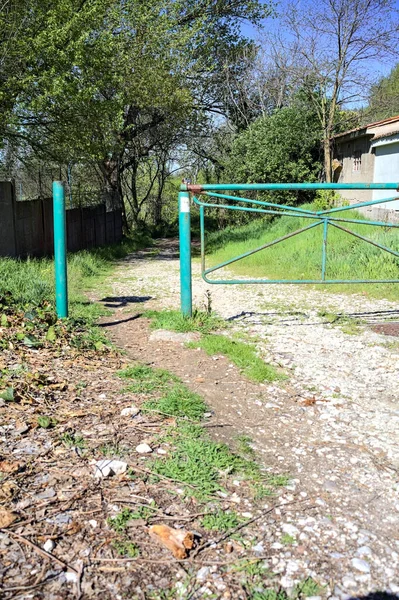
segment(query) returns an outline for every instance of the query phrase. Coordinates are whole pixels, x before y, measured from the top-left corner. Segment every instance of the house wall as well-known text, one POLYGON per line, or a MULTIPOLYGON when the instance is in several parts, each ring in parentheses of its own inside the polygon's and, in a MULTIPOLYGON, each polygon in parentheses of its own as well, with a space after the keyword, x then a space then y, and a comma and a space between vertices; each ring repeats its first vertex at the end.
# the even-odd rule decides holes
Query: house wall
MULTIPOLYGON (((371 151, 369 137, 365 135, 359 138, 345 139, 336 144, 335 155, 338 160, 342 161, 342 168, 338 182, 343 183, 368 183, 373 181, 375 155, 371 151)), ((343 190, 339 193, 343 199, 351 204, 368 201, 372 199, 372 192, 369 190, 343 190)))

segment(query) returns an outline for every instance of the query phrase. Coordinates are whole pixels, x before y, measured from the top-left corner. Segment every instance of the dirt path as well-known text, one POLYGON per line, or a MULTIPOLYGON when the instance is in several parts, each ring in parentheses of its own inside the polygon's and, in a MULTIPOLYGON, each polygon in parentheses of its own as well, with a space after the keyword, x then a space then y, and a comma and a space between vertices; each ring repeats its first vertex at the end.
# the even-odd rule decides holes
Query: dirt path
MULTIPOLYGON (((214 434, 233 444, 238 434, 250 435, 259 458, 270 471, 290 474, 292 480, 287 492, 298 493, 314 502, 312 513, 304 513, 296 507, 287 510, 285 521, 265 530, 261 546, 269 551, 272 570, 281 574, 281 586, 289 588, 302 578, 311 575, 327 586, 328 597, 347 598, 378 590, 399 594, 399 338, 379 334, 370 326, 389 320, 399 321, 399 309, 393 302, 322 292, 303 287, 265 286, 213 286, 211 290, 212 308, 220 315, 234 323, 234 327, 255 338, 266 361, 285 369, 289 379, 284 383, 256 385, 249 382, 224 357, 208 357, 203 352, 185 348, 182 343, 154 340, 150 335, 147 320, 136 317, 146 308, 177 308, 179 304, 179 268, 176 241, 160 240, 155 248, 132 255, 121 263, 109 284, 113 291, 102 301, 115 311, 109 322, 110 335, 133 359, 172 370, 205 398, 213 413, 214 434), (346 316, 333 324, 334 313, 346 316)), ((194 264, 194 303, 202 306, 207 285, 199 278, 199 264, 194 264)))

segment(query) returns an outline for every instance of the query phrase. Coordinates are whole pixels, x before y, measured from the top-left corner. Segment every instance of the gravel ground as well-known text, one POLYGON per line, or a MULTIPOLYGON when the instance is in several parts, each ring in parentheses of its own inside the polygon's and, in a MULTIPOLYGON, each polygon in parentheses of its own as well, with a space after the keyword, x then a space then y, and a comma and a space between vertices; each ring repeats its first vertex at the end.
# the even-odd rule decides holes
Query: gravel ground
MULTIPOLYGON (((291 493, 314 501, 314 511, 306 514, 295 506, 284 511, 284 518, 279 520, 277 508, 274 524, 259 525, 258 553, 268 555, 271 570, 281 575, 280 584, 288 590, 304 577, 312 576, 325 586, 323 595, 335 599, 364 596, 380 590, 399 598, 399 338, 377 333, 371 326, 391 320, 399 322, 399 309, 394 302, 370 299, 366 296, 337 294, 298 286, 209 286, 200 279, 198 263, 194 263, 193 288, 194 304, 203 307, 209 289, 213 311, 234 323, 236 329, 254 338, 265 360, 286 370, 288 381, 278 384, 248 385, 239 383, 227 393, 231 366, 226 363, 224 397, 218 392, 214 381, 206 382, 201 391, 217 418, 230 420, 233 432, 250 434, 257 454, 266 466, 279 465, 280 470, 290 474, 292 481, 283 499, 289 503, 291 493)), ((154 307, 176 308, 179 304, 179 267, 175 242, 161 240, 156 250, 143 251, 123 261, 109 284, 112 289, 106 303, 123 311, 154 307)), ((187 350, 179 343, 183 359, 175 369, 190 385, 201 373, 201 362, 194 350, 187 350), (195 362, 188 358, 195 355, 195 362)), ((159 341, 153 364, 162 366, 167 359, 170 344, 159 341)))

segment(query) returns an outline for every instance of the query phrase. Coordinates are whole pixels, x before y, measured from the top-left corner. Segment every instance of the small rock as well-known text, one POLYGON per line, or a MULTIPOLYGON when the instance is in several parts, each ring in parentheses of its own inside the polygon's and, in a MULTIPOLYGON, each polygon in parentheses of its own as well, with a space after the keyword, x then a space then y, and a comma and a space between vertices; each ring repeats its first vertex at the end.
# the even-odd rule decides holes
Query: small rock
POLYGON ((162 455, 166 455, 167 453, 167 451, 166 450, 162 448, 158 448, 157 451, 158 454, 162 455))
POLYGON ((69 571, 68 571, 66 572, 65 573, 65 580, 68 582, 76 583, 77 581, 77 574, 73 572, 69 571))
POLYGON ((342 583, 343 587, 347 589, 350 588, 355 588, 357 587, 357 583, 356 582, 352 577, 347 576, 342 579, 342 583))
POLYGON ((253 546, 252 549, 255 553, 259 553, 260 554, 264 553, 264 547, 263 542, 260 542, 253 546))
POLYGON ((210 573, 210 568, 205 566, 203 567, 201 567, 197 573, 196 577, 197 581, 205 581, 208 577, 210 573))
POLYGON ((361 556, 364 555, 371 555, 372 553, 372 549, 367 546, 363 546, 359 548, 358 547, 357 554, 361 556))
POLYGON ((102 459, 104 460, 97 461, 93 463, 95 470, 94 477, 98 479, 103 478, 109 477, 114 475, 118 475, 126 472, 128 466, 126 462, 121 461, 117 460, 112 460, 102 459))
POLYGON ((139 444, 136 448, 136 451, 141 454, 145 454, 150 453, 153 451, 151 447, 147 444, 145 443, 141 443, 143 444, 139 444))
POLYGON ((353 567, 359 571, 365 573, 369 573, 370 571, 370 564, 365 561, 361 559, 355 558, 351 561, 353 567))
POLYGON ((204 418, 210 418, 212 417, 212 413, 210 412, 205 412, 203 415, 204 418))
POLYGON ((122 416, 131 416, 133 417, 137 415, 140 411, 140 409, 133 405, 122 409, 122 410, 120 414, 122 416))
POLYGON ((93 529, 95 529, 96 528, 98 524, 96 520, 92 519, 93 520, 89 520, 88 522, 93 529))
POLYGON ((52 551, 55 547, 55 543, 53 540, 49 539, 44 543, 43 548, 46 552, 52 552, 52 551))

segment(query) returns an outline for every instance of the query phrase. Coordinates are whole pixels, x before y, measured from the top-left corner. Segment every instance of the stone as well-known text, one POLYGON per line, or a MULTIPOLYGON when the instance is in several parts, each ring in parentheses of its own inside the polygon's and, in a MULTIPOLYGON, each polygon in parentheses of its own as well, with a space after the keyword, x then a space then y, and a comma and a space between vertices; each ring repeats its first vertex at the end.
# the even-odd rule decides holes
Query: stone
POLYGON ((94 475, 95 478, 99 479, 121 474, 126 472, 128 466, 126 462, 121 461, 117 460, 112 460, 104 459, 99 461, 95 461, 93 464, 95 470, 94 475))
POLYGON ((370 564, 365 561, 361 559, 355 558, 351 561, 353 567, 357 570, 364 573, 369 573, 370 571, 370 564))
POLYGON ((206 566, 204 566, 199 569, 196 575, 196 579, 201 582, 205 581, 208 577, 210 573, 210 568, 206 566))
POLYGON ((133 417, 137 415, 140 411, 140 409, 133 405, 131 406, 123 408, 120 414, 122 416, 129 416, 133 417))
POLYGON ((53 540, 49 539, 44 543, 43 548, 45 551, 50 553, 55 547, 55 543, 53 540))
POLYGON ((136 451, 141 454, 145 454, 152 453, 153 450, 152 449, 149 445, 145 443, 141 443, 136 447, 136 451))
POLYGON ((370 547, 366 546, 362 546, 358 548, 357 553, 359 556, 370 555, 372 554, 372 551, 370 547))

